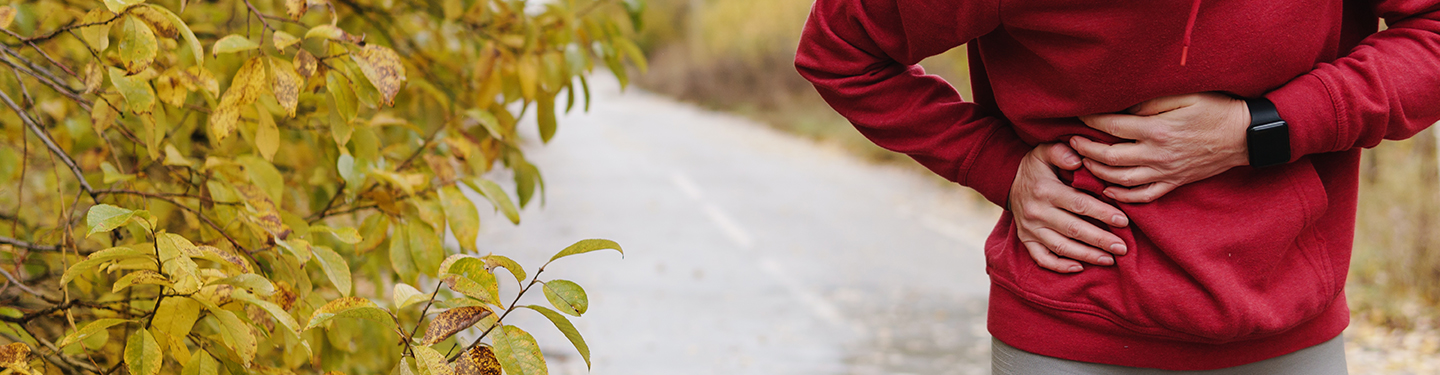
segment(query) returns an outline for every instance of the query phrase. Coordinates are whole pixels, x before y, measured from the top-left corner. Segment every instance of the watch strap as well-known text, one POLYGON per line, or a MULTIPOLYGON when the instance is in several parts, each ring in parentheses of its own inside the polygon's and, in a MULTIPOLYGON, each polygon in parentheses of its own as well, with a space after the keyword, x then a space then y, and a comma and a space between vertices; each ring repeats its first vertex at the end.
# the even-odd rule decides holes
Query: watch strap
POLYGON ((1247 142, 1249 161, 1252 167, 1264 167, 1282 164, 1289 162, 1291 155, 1288 125, 1280 116, 1274 104, 1269 100, 1262 97, 1254 99, 1245 99, 1251 116, 1251 120, 1247 132, 1247 142))

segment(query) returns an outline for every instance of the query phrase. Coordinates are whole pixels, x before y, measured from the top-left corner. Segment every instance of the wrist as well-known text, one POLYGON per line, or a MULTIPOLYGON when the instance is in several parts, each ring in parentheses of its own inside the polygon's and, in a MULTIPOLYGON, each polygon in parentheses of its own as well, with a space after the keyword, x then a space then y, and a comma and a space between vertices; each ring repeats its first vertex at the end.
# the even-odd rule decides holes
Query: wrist
POLYGON ((1246 133, 1246 152, 1248 156, 1248 164, 1254 167, 1264 167, 1288 163, 1291 157, 1289 130, 1288 123, 1281 118, 1274 104, 1263 96, 1259 98, 1245 100, 1247 112, 1250 118, 1246 133))

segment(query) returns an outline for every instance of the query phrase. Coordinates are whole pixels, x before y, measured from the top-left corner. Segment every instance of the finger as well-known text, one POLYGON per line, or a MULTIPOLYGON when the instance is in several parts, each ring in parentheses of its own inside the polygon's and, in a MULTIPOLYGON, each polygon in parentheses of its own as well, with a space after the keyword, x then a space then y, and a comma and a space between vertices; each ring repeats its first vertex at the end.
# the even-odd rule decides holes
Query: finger
POLYGON ((1046 146, 1040 158, 1048 164, 1053 165, 1065 170, 1077 170, 1081 165, 1081 159, 1077 153, 1069 146, 1063 143, 1056 143, 1046 146))
POLYGON ((1115 264, 1113 256, 1096 248, 1081 243, 1052 230, 1042 228, 1033 232, 1043 245, 1058 256, 1096 265, 1107 266, 1115 264))
POLYGON ((1084 158, 1092 159, 1111 166, 1134 166, 1141 165, 1151 162, 1151 156, 1155 154, 1149 146, 1128 142, 1111 145, 1092 141, 1087 138, 1077 136, 1070 139, 1070 147, 1084 158))
POLYGON ((1117 236, 1089 222, 1068 213, 1094 218, 1115 227, 1123 227, 1128 225, 1128 219, 1119 209, 1085 194, 1075 193, 1057 203, 1060 208, 1070 212, 1059 215, 1043 214, 1038 220, 1050 225, 1045 226, 1059 231, 1065 236, 1082 241, 1097 248, 1104 249, 1118 255, 1124 255, 1126 251, 1125 243, 1117 236))
POLYGON ((1029 241, 1025 241, 1023 244, 1032 257, 1040 267, 1059 273, 1073 273, 1083 270, 1083 266, 1078 262, 1072 260, 1060 258, 1050 251, 1043 245, 1037 242, 1029 241))
POLYGON ((1140 116, 1150 116, 1193 105, 1198 102, 1201 96, 1197 94, 1184 94, 1151 99, 1131 107, 1126 112, 1140 116))
POLYGON ((1156 169, 1146 166, 1122 167, 1116 167, 1107 165, 1092 159, 1087 159, 1083 162, 1087 170, 1088 170, 1097 177, 1108 182, 1128 187, 1134 187, 1151 183, 1157 181, 1163 177, 1156 169))
POLYGON ((1149 121, 1146 117, 1124 114, 1099 114, 1095 115, 1079 116, 1080 120, 1090 127, 1120 138, 1136 140, 1147 138, 1146 133, 1151 126, 1147 125, 1149 121))
POLYGON ((1105 195, 1120 202, 1129 203, 1146 203, 1154 201, 1174 190, 1179 185, 1167 182, 1156 182, 1150 184, 1132 188, 1111 187, 1104 190, 1105 195))

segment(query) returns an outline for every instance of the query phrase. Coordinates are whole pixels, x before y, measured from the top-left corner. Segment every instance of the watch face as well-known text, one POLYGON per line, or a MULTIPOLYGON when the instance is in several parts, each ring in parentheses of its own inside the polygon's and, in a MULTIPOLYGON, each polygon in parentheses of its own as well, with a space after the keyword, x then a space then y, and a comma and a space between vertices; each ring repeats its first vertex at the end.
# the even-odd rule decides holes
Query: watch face
POLYGON ((1252 166, 1259 167, 1281 164, 1288 162, 1290 158, 1290 143, 1287 125, 1283 120, 1254 126, 1248 129, 1249 158, 1252 166))

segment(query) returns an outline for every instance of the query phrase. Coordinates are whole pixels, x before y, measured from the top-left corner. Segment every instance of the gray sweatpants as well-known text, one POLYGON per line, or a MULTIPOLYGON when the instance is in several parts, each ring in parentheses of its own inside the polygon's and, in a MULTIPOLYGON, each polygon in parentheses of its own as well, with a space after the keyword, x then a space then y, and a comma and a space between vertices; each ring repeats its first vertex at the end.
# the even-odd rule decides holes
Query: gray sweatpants
POLYGON ((1179 375, 1248 375, 1253 374, 1276 375, 1348 375, 1342 335, 1323 343, 1275 358, 1230 368, 1202 371, 1172 371, 1129 367, 1072 361, 1025 352, 992 338, 992 375, 1048 375, 1053 374, 1076 375, 1179 375))

